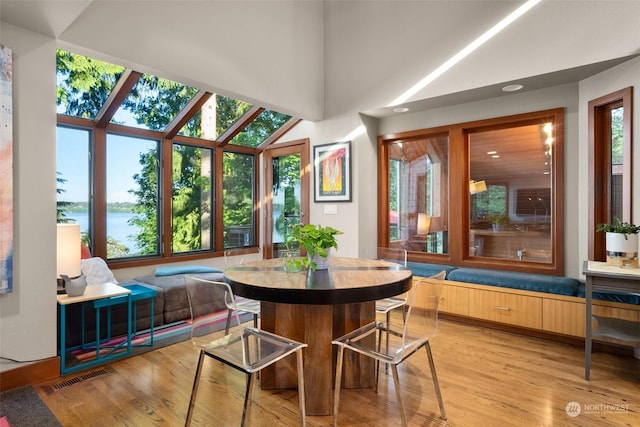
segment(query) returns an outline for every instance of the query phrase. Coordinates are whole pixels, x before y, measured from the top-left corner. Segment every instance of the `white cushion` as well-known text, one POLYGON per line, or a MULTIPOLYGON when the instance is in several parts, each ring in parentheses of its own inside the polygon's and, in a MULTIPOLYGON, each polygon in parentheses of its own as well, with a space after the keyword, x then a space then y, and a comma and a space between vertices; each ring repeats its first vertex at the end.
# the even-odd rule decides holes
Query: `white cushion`
POLYGON ((86 280, 88 285, 111 283, 118 284, 118 283, 105 261, 102 258, 96 257, 81 260, 81 267, 82 273, 86 276, 86 280))

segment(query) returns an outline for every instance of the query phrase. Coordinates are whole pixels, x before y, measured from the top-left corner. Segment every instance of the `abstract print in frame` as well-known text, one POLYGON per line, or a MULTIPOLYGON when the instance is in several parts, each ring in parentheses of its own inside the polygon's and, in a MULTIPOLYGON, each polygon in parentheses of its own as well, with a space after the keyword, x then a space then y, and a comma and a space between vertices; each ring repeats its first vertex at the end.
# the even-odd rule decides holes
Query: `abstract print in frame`
POLYGON ((10 48, 0 45, 0 177, 3 177, 0 181, 0 294, 12 292, 13 286, 13 200, 13 161, 12 150, 13 146, 12 123, 12 52, 10 48))
POLYGON ((314 201, 319 202, 351 202, 351 142, 341 142, 330 144, 318 145, 314 146, 314 179, 315 177, 314 201))

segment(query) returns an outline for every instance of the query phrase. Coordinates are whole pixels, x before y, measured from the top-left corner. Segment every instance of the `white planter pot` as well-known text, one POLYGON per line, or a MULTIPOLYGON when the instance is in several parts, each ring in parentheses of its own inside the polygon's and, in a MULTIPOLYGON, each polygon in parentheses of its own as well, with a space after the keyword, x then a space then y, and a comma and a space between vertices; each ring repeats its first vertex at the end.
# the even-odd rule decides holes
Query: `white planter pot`
POLYGON ((607 260, 615 264, 623 265, 635 262, 637 266, 638 250, 638 234, 629 234, 625 235, 620 233, 606 232, 606 244, 607 260))

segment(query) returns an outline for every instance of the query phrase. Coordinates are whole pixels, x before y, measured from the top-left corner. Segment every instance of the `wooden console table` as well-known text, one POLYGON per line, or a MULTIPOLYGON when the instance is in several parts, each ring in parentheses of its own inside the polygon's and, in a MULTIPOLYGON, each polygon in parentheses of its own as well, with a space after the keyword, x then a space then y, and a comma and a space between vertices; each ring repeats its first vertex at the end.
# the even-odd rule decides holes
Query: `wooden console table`
MULTIPOLYGON (((593 291, 640 293, 640 268, 623 268, 611 265, 604 262, 585 261, 583 265, 583 272, 586 277, 586 285, 585 294, 586 311, 585 359, 585 379, 590 380, 590 373, 592 342, 594 335, 592 328, 592 295, 593 291)), ((594 336, 601 336, 631 343, 635 342, 640 343, 640 323, 618 319, 608 318, 600 318, 601 322, 594 336)))

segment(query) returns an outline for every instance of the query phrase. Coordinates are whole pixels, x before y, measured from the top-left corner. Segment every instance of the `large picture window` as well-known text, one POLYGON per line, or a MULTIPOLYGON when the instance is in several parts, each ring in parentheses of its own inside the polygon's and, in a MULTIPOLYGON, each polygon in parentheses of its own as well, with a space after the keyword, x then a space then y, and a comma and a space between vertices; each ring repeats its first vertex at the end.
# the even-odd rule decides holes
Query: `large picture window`
POLYGON ((258 252, 257 223, 259 205, 256 201, 257 159, 261 152, 298 123, 299 119, 263 107, 71 52, 57 50, 58 174, 58 221, 80 222, 84 239, 93 255, 107 259, 111 267, 139 265, 223 255, 229 250, 239 253, 258 252))
POLYGON ((563 274, 562 201, 563 110, 556 109, 532 113, 408 132, 379 137, 380 188, 386 189, 379 194, 379 245, 406 248, 412 260, 483 268, 498 266, 503 269, 537 271, 544 273, 563 274))

